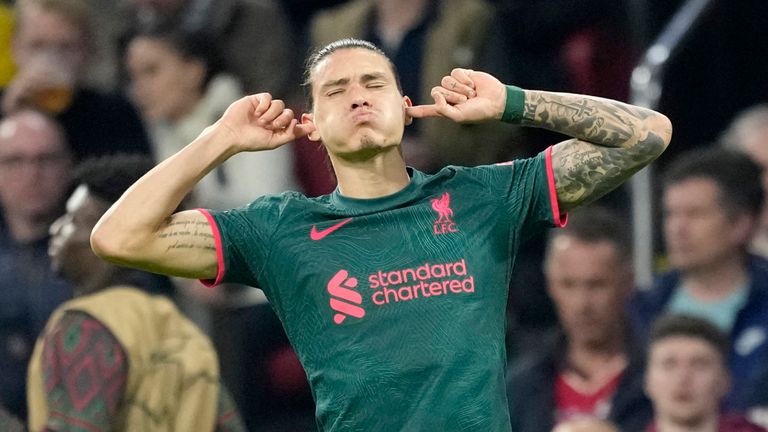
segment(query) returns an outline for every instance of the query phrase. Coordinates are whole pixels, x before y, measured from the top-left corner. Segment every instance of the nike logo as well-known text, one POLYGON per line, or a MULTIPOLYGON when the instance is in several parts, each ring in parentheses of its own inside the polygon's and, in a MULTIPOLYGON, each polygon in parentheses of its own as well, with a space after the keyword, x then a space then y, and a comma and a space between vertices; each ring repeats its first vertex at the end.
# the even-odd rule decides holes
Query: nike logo
POLYGON ((330 227, 318 232, 315 225, 312 226, 310 233, 310 238, 315 241, 321 240, 338 229, 352 220, 352 217, 342 221, 330 227))

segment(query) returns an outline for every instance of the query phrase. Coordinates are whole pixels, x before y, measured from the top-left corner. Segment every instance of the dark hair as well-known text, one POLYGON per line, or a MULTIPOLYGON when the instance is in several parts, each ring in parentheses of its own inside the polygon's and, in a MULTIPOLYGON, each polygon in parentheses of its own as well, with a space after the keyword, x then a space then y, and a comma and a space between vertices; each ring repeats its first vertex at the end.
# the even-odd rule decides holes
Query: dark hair
POLYGON ((352 38, 344 38, 330 43, 321 48, 316 50, 309 55, 306 62, 304 72, 304 79, 302 84, 308 103, 308 108, 311 112, 313 108, 313 101, 311 85, 311 74, 314 68, 324 59, 336 51, 343 49, 366 49, 382 56, 387 60, 395 79, 398 90, 402 93, 402 89, 398 72, 396 67, 384 51, 374 44, 368 41, 352 38))
POLYGON ((214 77, 223 70, 222 61, 216 48, 215 37, 203 30, 191 31, 166 24, 160 24, 143 27, 131 37, 130 41, 140 38, 154 39, 164 43, 174 51, 182 58, 188 61, 200 61, 205 68, 203 87, 207 86, 214 77))
POLYGON ((652 326, 649 341, 649 348, 658 342, 671 337, 684 337, 697 339, 706 342, 716 350, 721 357, 722 362, 726 364, 730 350, 730 341, 726 334, 719 329, 715 325, 704 319, 687 315, 679 314, 665 314, 656 319, 652 326))
POLYGON ((100 199, 110 204, 118 200, 129 187, 154 166, 154 162, 149 156, 138 154, 117 153, 116 154, 86 159, 78 165, 75 175, 77 184, 82 184, 88 187, 89 192, 100 199))
POLYGON ((761 168, 748 157, 742 153, 720 147, 711 146, 707 148, 688 151, 678 156, 667 169, 663 177, 663 184, 665 189, 678 183, 696 178, 710 179, 715 182, 720 191, 720 201, 725 210, 731 214, 746 213, 753 215, 758 214, 761 210, 764 198, 764 192, 759 181, 761 174, 761 168))
POLYGON ((564 228, 552 231, 548 239, 545 257, 549 257, 551 245, 556 238, 562 236, 571 236, 586 242, 593 243, 604 241, 611 243, 615 249, 619 261, 623 263, 630 263, 632 256, 632 241, 627 224, 619 214, 607 208, 599 206, 592 206, 578 209, 568 215, 568 223, 564 228))

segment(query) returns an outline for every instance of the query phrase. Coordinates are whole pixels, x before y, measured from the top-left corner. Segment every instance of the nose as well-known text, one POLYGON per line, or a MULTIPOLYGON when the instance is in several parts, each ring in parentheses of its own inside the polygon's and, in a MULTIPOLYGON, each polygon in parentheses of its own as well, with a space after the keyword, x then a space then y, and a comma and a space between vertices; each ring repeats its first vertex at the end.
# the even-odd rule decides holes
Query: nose
POLYGON ((370 103, 365 89, 359 86, 352 86, 349 91, 350 91, 351 101, 351 109, 353 110, 362 107, 370 107, 370 103))

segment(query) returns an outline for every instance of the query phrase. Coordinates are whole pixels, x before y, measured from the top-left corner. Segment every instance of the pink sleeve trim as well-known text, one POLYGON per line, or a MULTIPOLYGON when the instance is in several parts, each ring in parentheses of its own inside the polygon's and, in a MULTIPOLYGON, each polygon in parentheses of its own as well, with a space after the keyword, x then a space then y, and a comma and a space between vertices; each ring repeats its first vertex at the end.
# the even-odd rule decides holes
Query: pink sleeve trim
POLYGON ((224 260, 221 236, 217 225, 213 217, 208 210, 198 208, 197 210, 203 214, 208 221, 210 226, 211 226, 215 242, 218 271, 215 280, 205 280, 201 279, 200 282, 207 287, 213 287, 222 282, 225 270, 225 264, 224 260))
POLYGON ((559 209, 559 204, 557 199, 557 195, 553 169, 552 160, 552 145, 545 150, 545 157, 546 171, 549 189, 551 207, 553 214, 553 219, 555 227, 562 228, 567 225, 567 213, 561 213, 559 209))

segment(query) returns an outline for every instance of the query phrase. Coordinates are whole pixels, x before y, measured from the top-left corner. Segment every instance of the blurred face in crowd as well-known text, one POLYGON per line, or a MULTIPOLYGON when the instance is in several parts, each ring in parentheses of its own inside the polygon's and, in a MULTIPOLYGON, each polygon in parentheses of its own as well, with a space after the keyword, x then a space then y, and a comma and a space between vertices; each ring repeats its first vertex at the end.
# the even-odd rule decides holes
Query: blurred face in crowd
POLYGON ((632 277, 628 263, 621 262, 614 245, 608 241, 589 242, 564 234, 555 236, 550 245, 544 267, 549 293, 555 304, 562 325, 571 343, 582 345, 598 347, 611 342, 616 336, 616 330, 621 327, 624 303, 631 291, 632 277))
POLYGON ((762 184, 764 189, 768 194, 768 118, 765 123, 741 130, 738 136, 738 144, 742 151, 746 154, 763 169, 762 184))
POLYGON ((7 216, 48 224, 59 210, 70 183, 72 163, 62 132, 52 120, 36 112, 30 111, 21 111, 4 118, 0 122, 0 204, 7 216))
POLYGON ((607 422, 596 418, 584 418, 582 419, 573 420, 560 423, 551 431, 553 432, 619 432, 618 428, 607 422))
MULTIPOLYGON (((49 253, 53 270, 77 286, 84 286, 86 281, 100 270, 110 266, 94 254, 90 246, 90 232, 108 207, 107 203, 91 194, 86 185, 79 185, 67 201, 66 212, 52 224, 50 229, 51 237, 49 244, 49 253)), ((86 293, 77 293, 81 295, 86 293)))
POLYGON ((723 207, 720 188, 713 180, 702 177, 693 177, 667 186, 663 196, 665 241, 670 263, 675 267, 683 271, 692 271, 708 268, 741 253, 750 236, 752 227, 752 219, 746 215, 733 215, 723 207))
POLYGON ((53 57, 60 67, 70 69, 76 74, 80 72, 85 65, 87 57, 87 44, 85 32, 74 22, 56 11, 46 10, 35 4, 30 4, 21 8, 18 18, 17 30, 13 42, 14 59, 20 68, 30 67, 42 57, 53 57))
POLYGON ((720 401, 728 391, 729 383, 728 373, 720 353, 710 344, 702 339, 690 336, 669 336, 653 343, 650 347, 645 386, 646 392, 653 403, 657 418, 663 421, 690 427, 694 427, 718 414, 720 401))
POLYGON ((205 66, 198 60, 184 58, 166 42, 160 38, 144 37, 137 37, 130 44, 127 53, 126 64, 131 80, 133 100, 146 118, 152 121, 174 122, 192 110, 202 97, 205 75, 205 66))
POLYGON ((408 118, 405 113, 405 107, 410 105, 410 99, 401 95, 390 63, 384 56, 370 50, 361 48, 344 48, 331 53, 314 67, 310 77, 314 104, 312 114, 305 114, 301 119, 315 123, 317 130, 310 135, 310 139, 323 141, 330 153, 346 158, 368 157, 387 148, 399 146, 408 118))

